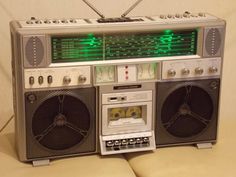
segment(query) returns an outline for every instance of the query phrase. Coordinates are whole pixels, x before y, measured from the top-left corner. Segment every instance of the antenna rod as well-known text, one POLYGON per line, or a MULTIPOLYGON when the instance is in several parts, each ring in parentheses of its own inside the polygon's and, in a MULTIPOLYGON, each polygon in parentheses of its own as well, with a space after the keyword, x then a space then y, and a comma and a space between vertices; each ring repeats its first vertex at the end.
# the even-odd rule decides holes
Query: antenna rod
POLYGON ((130 14, 130 10, 131 11, 143 0, 137 0, 130 8, 121 15, 121 17, 125 17, 129 12, 130 14))
POLYGON ((91 4, 86 0, 83 0, 84 4, 85 3, 95 12, 102 18, 105 18, 105 16, 100 12, 91 4))

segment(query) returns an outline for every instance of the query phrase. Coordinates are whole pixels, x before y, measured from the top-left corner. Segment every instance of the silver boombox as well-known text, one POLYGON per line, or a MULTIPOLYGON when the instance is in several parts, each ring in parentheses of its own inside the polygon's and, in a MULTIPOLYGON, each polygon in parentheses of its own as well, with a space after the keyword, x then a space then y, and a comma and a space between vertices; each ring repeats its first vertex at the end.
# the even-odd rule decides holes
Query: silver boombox
POLYGON ((96 153, 100 152, 102 155, 120 153, 153 150, 157 147, 186 144, 197 144, 199 148, 211 146, 217 139, 218 110, 224 47, 225 29, 225 21, 206 13, 193 14, 186 12, 184 14, 135 17, 108 18, 90 19, 32 19, 24 21, 12 21, 10 25, 12 44, 12 60, 14 103, 14 107, 16 122, 16 142, 20 161, 33 161, 35 166, 47 162, 53 158, 96 153))

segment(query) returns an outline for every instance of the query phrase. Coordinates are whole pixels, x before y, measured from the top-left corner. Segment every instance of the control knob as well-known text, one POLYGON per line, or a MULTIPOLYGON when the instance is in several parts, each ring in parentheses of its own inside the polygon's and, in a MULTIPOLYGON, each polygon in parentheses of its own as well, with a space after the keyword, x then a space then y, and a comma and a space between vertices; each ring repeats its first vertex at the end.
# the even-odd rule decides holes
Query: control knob
POLYGON ((187 11, 185 13, 184 11, 183 17, 190 18, 191 13, 187 11))
POLYGON ((178 18, 182 18, 183 15, 179 14, 176 14, 175 17, 178 18))
POLYGON ((170 14, 168 14, 167 17, 169 18, 173 18, 174 16, 170 14))
POLYGON ((45 24, 50 24, 51 22, 51 21, 47 19, 47 20, 44 21, 45 24))
POLYGON ((39 76, 38 78, 38 82, 41 86, 43 84, 43 80, 44 80, 43 76, 39 76))
POLYGON ((86 76, 82 75, 80 75, 78 81, 79 79, 79 83, 85 83, 87 79, 86 76))
POLYGON ((197 14, 201 17, 205 17, 207 15, 204 13, 199 13, 197 14))
POLYGON ((35 77, 31 76, 29 78, 29 84, 32 85, 34 84, 34 78, 35 77))
POLYGON ((190 72, 190 70, 186 68, 183 68, 181 72, 183 76, 184 75, 188 75, 190 72))
POLYGON ((176 71, 173 69, 169 69, 168 71, 168 75, 172 77, 174 77, 176 75, 176 71))
POLYGON ((202 68, 198 67, 195 69, 195 73, 199 75, 202 75, 204 71, 202 68))
POLYGON ((53 78, 50 74, 47 78, 48 85, 49 83, 50 85, 53 81, 53 78))
POLYGON ((209 68, 209 72, 212 73, 217 73, 218 70, 217 67, 212 66, 212 67, 209 68))
POLYGON ((160 15, 161 20, 162 19, 166 19, 168 17, 165 15, 160 15))
POLYGON ((71 78, 68 76, 64 76, 63 81, 64 84, 69 84, 71 82, 71 78))

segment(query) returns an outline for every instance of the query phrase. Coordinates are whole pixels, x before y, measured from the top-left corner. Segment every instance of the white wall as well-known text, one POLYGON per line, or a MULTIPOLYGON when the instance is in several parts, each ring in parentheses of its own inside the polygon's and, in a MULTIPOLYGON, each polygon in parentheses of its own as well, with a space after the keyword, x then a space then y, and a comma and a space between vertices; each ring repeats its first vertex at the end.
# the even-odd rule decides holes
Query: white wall
MULTIPOLYGON (((11 59, 10 50, 9 21, 16 19, 27 19, 33 16, 40 18, 64 18, 68 17, 89 18, 95 18, 98 16, 91 10, 80 0, 0 0, 0 83, 0 128, 2 127, 13 113, 12 108, 11 74, 11 68, 10 63, 11 59)), ((235 70, 236 62, 236 36, 236 0, 199 0, 195 1, 187 0, 144 0, 130 15, 135 16, 142 16, 149 15, 181 13, 187 10, 191 12, 207 12, 227 20, 227 33, 225 51, 224 71, 221 104, 221 119, 232 118, 236 115, 236 89, 233 87, 236 87, 236 68, 235 70)), ((88 0, 93 4, 108 17, 118 16, 124 12, 135 0, 88 0)))

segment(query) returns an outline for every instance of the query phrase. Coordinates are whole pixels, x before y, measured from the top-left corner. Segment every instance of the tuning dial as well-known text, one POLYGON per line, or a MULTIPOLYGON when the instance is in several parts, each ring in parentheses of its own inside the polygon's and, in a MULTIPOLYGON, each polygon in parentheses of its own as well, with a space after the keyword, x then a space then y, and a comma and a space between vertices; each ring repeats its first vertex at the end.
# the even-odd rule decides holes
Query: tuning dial
POLYGON ((213 66, 209 68, 209 72, 212 73, 217 73, 218 69, 219 68, 213 66))
POLYGON ((79 79, 79 83, 83 83, 86 82, 87 78, 83 75, 80 75, 78 81, 79 79))
POLYGON ((64 76, 63 81, 64 84, 69 84, 71 82, 71 78, 68 76, 64 76))
POLYGON ((190 70, 186 68, 183 68, 181 72, 183 76, 184 75, 188 75, 190 72, 190 70))
POLYGON ((198 67, 195 69, 195 73, 199 75, 202 75, 204 71, 202 68, 198 67))
POLYGON ((168 72, 168 76, 173 77, 176 75, 176 71, 173 69, 169 69, 168 72))

